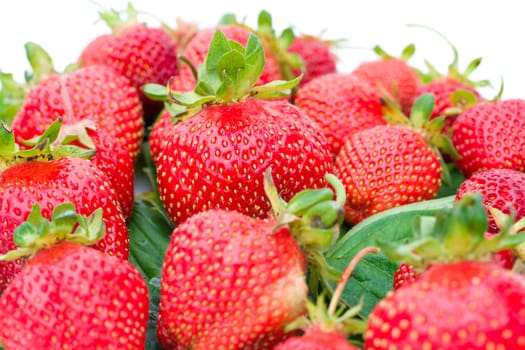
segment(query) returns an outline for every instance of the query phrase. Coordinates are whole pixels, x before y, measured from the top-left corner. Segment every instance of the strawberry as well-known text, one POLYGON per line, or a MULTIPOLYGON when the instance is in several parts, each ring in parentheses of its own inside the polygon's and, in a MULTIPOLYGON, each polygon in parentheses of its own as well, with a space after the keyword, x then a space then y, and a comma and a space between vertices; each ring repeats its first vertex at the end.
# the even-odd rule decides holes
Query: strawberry
MULTIPOLYGON (((52 210, 59 204, 65 201, 70 201, 75 205, 80 214, 87 215, 97 208, 104 208, 103 219, 106 226, 106 235, 94 247, 108 254, 124 259, 128 259, 129 249, 128 231, 114 189, 105 173, 89 160, 79 157, 88 157, 93 154, 92 150, 87 150, 68 145, 50 146, 57 137, 59 122, 55 122, 36 143, 35 147, 29 150, 17 151, 13 133, 4 126, 0 130, 2 161, 0 169, 0 255, 14 248, 15 244, 12 234, 15 228, 27 218, 34 203, 40 203, 44 216, 50 217, 52 210)), ((23 260, 0 262, 0 291, 4 290, 23 264, 23 260)))
POLYGON ((52 74, 45 77, 28 91, 23 104, 14 118, 11 126, 16 135, 17 141, 28 140, 43 133, 45 129, 59 117, 63 119, 63 124, 72 127, 77 124, 86 125, 91 125, 111 136, 115 147, 126 149, 133 159, 138 155, 144 132, 143 114, 137 89, 132 85, 128 79, 114 72, 111 68, 104 66, 90 66, 68 73, 52 74))
POLYGON ((380 248, 374 247, 366 247, 359 252, 354 256, 341 276, 338 282, 328 307, 325 306, 323 295, 321 294, 316 305, 307 300, 308 313, 309 318, 303 317, 295 321, 289 328, 300 326, 304 331, 303 335, 290 337, 275 347, 275 350, 286 350, 290 349, 307 350, 320 350, 324 349, 345 350, 358 350, 359 348, 350 344, 346 337, 352 332, 364 327, 364 321, 351 318, 359 311, 360 307, 350 308, 341 314, 341 311, 336 314, 336 309, 341 295, 345 285, 353 270, 359 261, 367 254, 371 252, 378 252, 380 248))
MULTIPOLYGON (((299 86, 303 85, 314 78, 322 75, 336 73, 337 69, 337 59, 333 51, 333 42, 325 40, 317 36, 305 34, 295 36, 295 37, 291 44, 288 48, 288 52, 295 53, 303 60, 303 66, 302 73, 304 74, 299 86)), ((300 75, 297 70, 294 75, 300 75)))
POLYGON ((365 346, 367 350, 386 349, 392 346, 418 348, 423 346, 429 349, 449 348, 460 349, 484 349, 493 346, 510 349, 519 349, 525 346, 524 332, 525 328, 523 313, 525 309, 525 277, 502 268, 492 262, 482 262, 464 261, 454 263, 433 265, 414 282, 391 293, 376 305, 369 317, 369 326, 365 334, 365 346))
POLYGON ((460 157, 454 161, 459 170, 468 178, 478 171, 486 169, 503 168, 525 171, 524 163, 525 143, 520 135, 525 125, 525 100, 519 99, 510 99, 491 102, 485 102, 469 107, 457 117, 454 125, 451 139, 460 157))
POLYGON ((391 292, 376 305, 369 316, 369 322, 364 337, 365 349, 387 349, 393 346, 414 348, 425 347, 429 349, 449 348, 460 349, 484 349, 491 346, 513 349, 521 348, 525 345, 523 313, 525 309, 525 276, 506 269, 486 259, 491 252, 521 244, 525 239, 525 233, 514 234, 506 228, 492 239, 484 239, 488 221, 481 195, 476 194, 464 197, 435 216, 432 226, 429 220, 414 233, 414 240, 397 244, 388 241, 381 244, 386 255, 418 267, 420 274, 415 281, 391 292))
MULTIPOLYGON (((252 31, 244 26, 233 24, 226 24, 208 28, 200 29, 189 41, 184 49, 182 55, 186 61, 192 65, 183 64, 179 72, 174 78, 171 84, 173 90, 178 91, 190 91, 194 89, 196 81, 195 74, 192 70, 191 66, 196 69, 205 62, 211 42, 217 29, 225 34, 228 39, 236 41, 245 46, 248 40, 252 31)), ((259 85, 265 84, 278 79, 281 77, 279 66, 276 60, 270 53, 266 51, 264 67, 256 84, 259 85)))
MULTIPOLYGON (((128 18, 123 18, 116 10, 105 10, 100 13, 101 17, 111 29, 112 34, 102 34, 88 43, 79 56, 78 61, 81 67, 93 65, 107 65, 130 80, 138 90, 146 83, 166 84, 170 78, 178 71, 177 43, 164 28, 148 26, 138 21, 137 12, 129 2, 126 13, 128 18)), ((144 117, 148 123, 154 119, 163 107, 161 103, 155 102, 148 99, 141 92, 141 99, 144 109, 144 117)))
MULTIPOLYGON (((160 197, 168 214, 175 223, 179 223, 198 212, 213 208, 237 210, 247 215, 261 217, 267 216, 271 205, 264 195, 262 179, 264 171, 270 166, 274 169, 277 186, 284 199, 288 200, 296 193, 306 188, 315 188, 324 185, 324 175, 332 170, 332 163, 326 139, 319 128, 300 110, 283 99, 267 100, 257 97, 271 97, 280 96, 278 89, 288 90, 298 80, 276 84, 253 86, 264 66, 264 52, 260 41, 252 33, 245 49, 238 43, 227 39, 224 33, 218 30, 210 46, 210 52, 195 92, 187 94, 179 94, 171 91, 171 99, 189 107, 179 115, 180 121, 173 127, 168 140, 157 142, 164 145, 155 157, 160 197), (230 72, 239 76, 229 76, 230 72), (236 56, 234 62, 230 56, 236 56)), ((167 94, 164 87, 150 86, 156 90, 167 94)))
POLYGON ((311 117, 322 129, 324 134, 329 140, 331 153, 336 156, 345 140, 358 131, 386 123, 384 118, 380 93, 368 83, 348 74, 342 73, 331 73, 313 79, 309 82, 298 88, 294 98, 294 104, 311 117))
POLYGON ((13 234, 20 247, 18 251, 12 251, 1 257, 5 259, 30 254, 27 264, 23 267, 0 297, 0 306, 3 312, 0 322, 0 338, 6 348, 11 350, 32 349, 144 349, 149 303, 146 283, 136 268, 127 261, 113 257, 81 244, 94 241, 104 234, 104 226, 102 222, 102 208, 97 209, 90 217, 85 218, 76 213, 73 203, 65 203, 57 206, 53 212, 51 221, 46 220, 40 212, 39 206, 35 205, 27 221, 16 228, 13 234))
POLYGON ((397 58, 388 54, 379 46, 374 46, 374 51, 379 55, 378 59, 361 62, 351 73, 353 75, 374 85, 380 91, 382 95, 386 94, 400 106, 402 110, 406 110, 421 83, 419 75, 415 68, 414 68, 407 63, 414 53, 415 49, 413 45, 409 45, 404 49, 400 58, 397 58))
POLYGON ((402 263, 396 271, 394 277, 392 285, 394 290, 407 285, 411 283, 417 279, 418 275, 417 273, 411 265, 404 263, 402 263))
POLYGON ((284 327, 305 312, 308 289, 306 285, 306 270, 312 256, 315 261, 319 248, 325 248, 335 241, 342 221, 341 208, 344 201, 344 191, 336 178, 327 175, 327 180, 336 190, 336 197, 333 201, 334 192, 328 188, 303 190, 286 203, 278 193, 268 168, 264 178, 266 194, 272 203, 272 216, 265 218, 253 218, 234 210, 211 209, 195 214, 180 224, 173 230, 162 268, 159 310, 157 326, 158 338, 164 349, 224 349, 273 349, 275 345, 295 332, 287 332, 284 327), (338 198, 342 191, 343 198, 338 198))

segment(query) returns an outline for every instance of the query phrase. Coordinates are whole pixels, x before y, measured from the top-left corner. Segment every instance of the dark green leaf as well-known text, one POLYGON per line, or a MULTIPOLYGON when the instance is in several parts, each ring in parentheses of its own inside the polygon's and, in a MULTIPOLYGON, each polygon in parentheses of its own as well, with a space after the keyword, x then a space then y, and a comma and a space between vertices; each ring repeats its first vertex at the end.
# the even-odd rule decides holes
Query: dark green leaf
MULTIPOLYGON (((454 195, 444 198, 410 204, 391 209, 372 216, 351 228, 337 243, 327 250, 326 257, 329 264, 342 273, 353 256, 364 247, 377 245, 377 240, 400 242, 411 236, 415 218, 424 215, 435 215, 440 209, 452 206, 454 195)), ((382 253, 368 255, 358 264, 344 290, 341 301, 349 306, 356 306, 364 295, 364 303, 360 315, 366 317, 378 301, 382 299, 391 288, 393 275, 399 265, 388 258, 382 253)), ((335 287, 335 281, 324 280, 326 287, 332 291, 335 287)))
POLYGON ((156 338, 155 329, 157 322, 157 315, 159 299, 159 283, 165 252, 169 243, 171 233, 173 229, 173 225, 167 219, 161 208, 152 201, 145 199, 136 199, 132 214, 128 221, 128 225, 130 241, 130 262, 135 265, 142 275, 148 285, 150 297, 150 316, 147 336, 146 349, 160 349, 156 338))

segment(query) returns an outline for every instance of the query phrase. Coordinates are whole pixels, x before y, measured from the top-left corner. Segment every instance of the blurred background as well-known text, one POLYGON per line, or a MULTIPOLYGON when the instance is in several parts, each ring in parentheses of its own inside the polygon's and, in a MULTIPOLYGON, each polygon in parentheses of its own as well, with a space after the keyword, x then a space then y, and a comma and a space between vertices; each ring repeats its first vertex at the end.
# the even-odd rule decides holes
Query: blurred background
MULTIPOLYGON (((409 62, 420 69, 424 69, 424 60, 430 61, 439 71, 444 72, 453 59, 453 52, 444 39, 432 31, 406 25, 415 24, 429 26, 440 32, 454 44, 459 53, 459 67, 463 71, 472 59, 482 57, 482 63, 470 78, 474 80, 489 79, 494 87, 481 90, 485 97, 490 98, 497 94, 503 78, 504 84, 503 98, 525 98, 522 82, 525 58, 523 39, 525 32, 525 22, 519 1, 503 0, 498 1, 446 0, 439 1, 409 0, 389 1, 385 0, 349 1, 334 0, 312 1, 290 1, 276 0, 254 1, 239 0, 207 1, 200 0, 180 1, 133 0, 133 5, 140 12, 139 19, 156 26, 162 22, 175 27, 178 18, 205 27, 213 26, 225 13, 232 13, 249 24, 256 25, 257 16, 263 8, 272 14, 274 26, 278 32, 291 25, 297 33, 320 35, 325 39, 337 40, 344 39, 337 50, 340 71, 350 71, 363 61, 377 58, 371 47, 379 45, 392 55, 399 56, 405 45, 416 44, 416 53, 409 62)), ((37 42, 50 54, 59 70, 76 60, 83 47, 96 36, 110 30, 97 16, 101 7, 125 10, 128 2, 124 0, 112 0, 96 2, 85 0, 50 0, 46 1, 30 0, 16 0, 2 7, 0 25, 0 71, 13 74, 21 79, 25 70, 29 69, 23 46, 26 41, 37 42)))

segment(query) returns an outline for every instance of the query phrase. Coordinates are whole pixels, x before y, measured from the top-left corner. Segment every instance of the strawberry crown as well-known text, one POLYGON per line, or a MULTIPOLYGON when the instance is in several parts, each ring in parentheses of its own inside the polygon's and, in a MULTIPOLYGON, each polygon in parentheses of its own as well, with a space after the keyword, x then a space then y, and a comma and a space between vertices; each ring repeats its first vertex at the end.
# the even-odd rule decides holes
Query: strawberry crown
POLYGON ((393 260, 411 264, 414 268, 422 270, 429 265, 435 263, 448 263, 465 260, 489 260, 492 253, 506 249, 518 248, 525 240, 525 232, 519 232, 515 227, 522 228, 525 223, 520 223, 518 227, 514 222, 514 215, 507 216, 499 233, 490 238, 486 237, 488 225, 488 216, 483 204, 483 200, 481 194, 477 192, 466 194, 461 200, 456 200, 451 208, 445 208, 432 217, 424 216, 417 217, 414 222, 412 234, 408 242, 389 242, 378 240, 378 244, 386 255, 393 260))
POLYGON ((70 143, 78 138, 78 136, 72 135, 68 135, 64 136, 61 142, 57 142, 61 133, 62 120, 60 117, 45 130, 43 134, 32 140, 26 141, 23 143, 33 147, 21 150, 19 144, 15 142, 14 132, 2 122, 0 122, 0 171, 25 162, 43 160, 47 161, 65 157, 75 157, 88 159, 95 155, 96 151, 92 142, 87 134, 80 136, 81 140, 87 148, 75 146, 70 143), (94 147, 89 148, 90 145, 94 147))
POLYGON ((297 85, 302 76, 289 81, 279 80, 262 85, 255 86, 263 70, 265 62, 264 47, 255 34, 251 33, 245 47, 233 40, 229 40, 219 28, 211 40, 208 53, 205 61, 198 69, 198 79, 193 92, 178 92, 170 90, 170 83, 165 86, 157 84, 147 84, 142 87, 145 94, 153 100, 168 102, 166 106, 173 116, 182 115, 190 116, 196 113, 205 106, 211 104, 226 104, 235 102, 251 96, 256 96, 260 98, 275 98, 288 96, 292 88, 297 85))
POLYGON ((30 213, 26 221, 19 225, 13 232, 13 239, 18 248, 0 256, 0 261, 12 260, 23 257, 29 257, 33 256, 40 250, 48 248, 62 241, 68 241, 84 245, 92 245, 102 238, 105 232, 105 226, 102 219, 102 208, 95 210, 92 214, 87 217, 77 214, 75 207, 72 203, 67 202, 59 205, 55 208, 51 216, 51 220, 45 219, 42 215, 39 204, 34 204, 30 213))
MULTIPOLYGON (((408 24, 409 27, 416 27, 426 29, 433 32, 441 37, 449 46, 452 50, 453 54, 453 60, 448 66, 448 70, 446 75, 469 87, 485 87, 491 85, 490 81, 486 80, 474 81, 469 78, 471 74, 475 71, 477 67, 481 64, 482 58, 480 57, 474 59, 468 64, 466 69, 462 72, 459 67, 459 56, 457 48, 453 45, 451 41, 440 32, 433 28, 428 26, 416 24, 408 24)), ((428 73, 421 73, 421 77, 424 83, 427 83, 445 75, 446 74, 441 73, 427 60, 425 60, 425 65, 428 69, 428 73)))

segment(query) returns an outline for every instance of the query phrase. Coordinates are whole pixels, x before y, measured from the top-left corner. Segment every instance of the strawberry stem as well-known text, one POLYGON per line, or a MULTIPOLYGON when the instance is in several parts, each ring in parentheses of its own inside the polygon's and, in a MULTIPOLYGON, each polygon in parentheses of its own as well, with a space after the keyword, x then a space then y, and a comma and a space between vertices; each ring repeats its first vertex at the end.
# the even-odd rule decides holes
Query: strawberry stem
POLYGON ((370 247, 366 247, 362 249, 355 255, 347 266, 340 278, 332 296, 328 309, 328 313, 330 316, 334 315, 341 296, 347 281, 355 268, 359 262, 363 259, 363 257, 370 253, 378 253, 381 249, 378 247, 372 246, 370 247))

